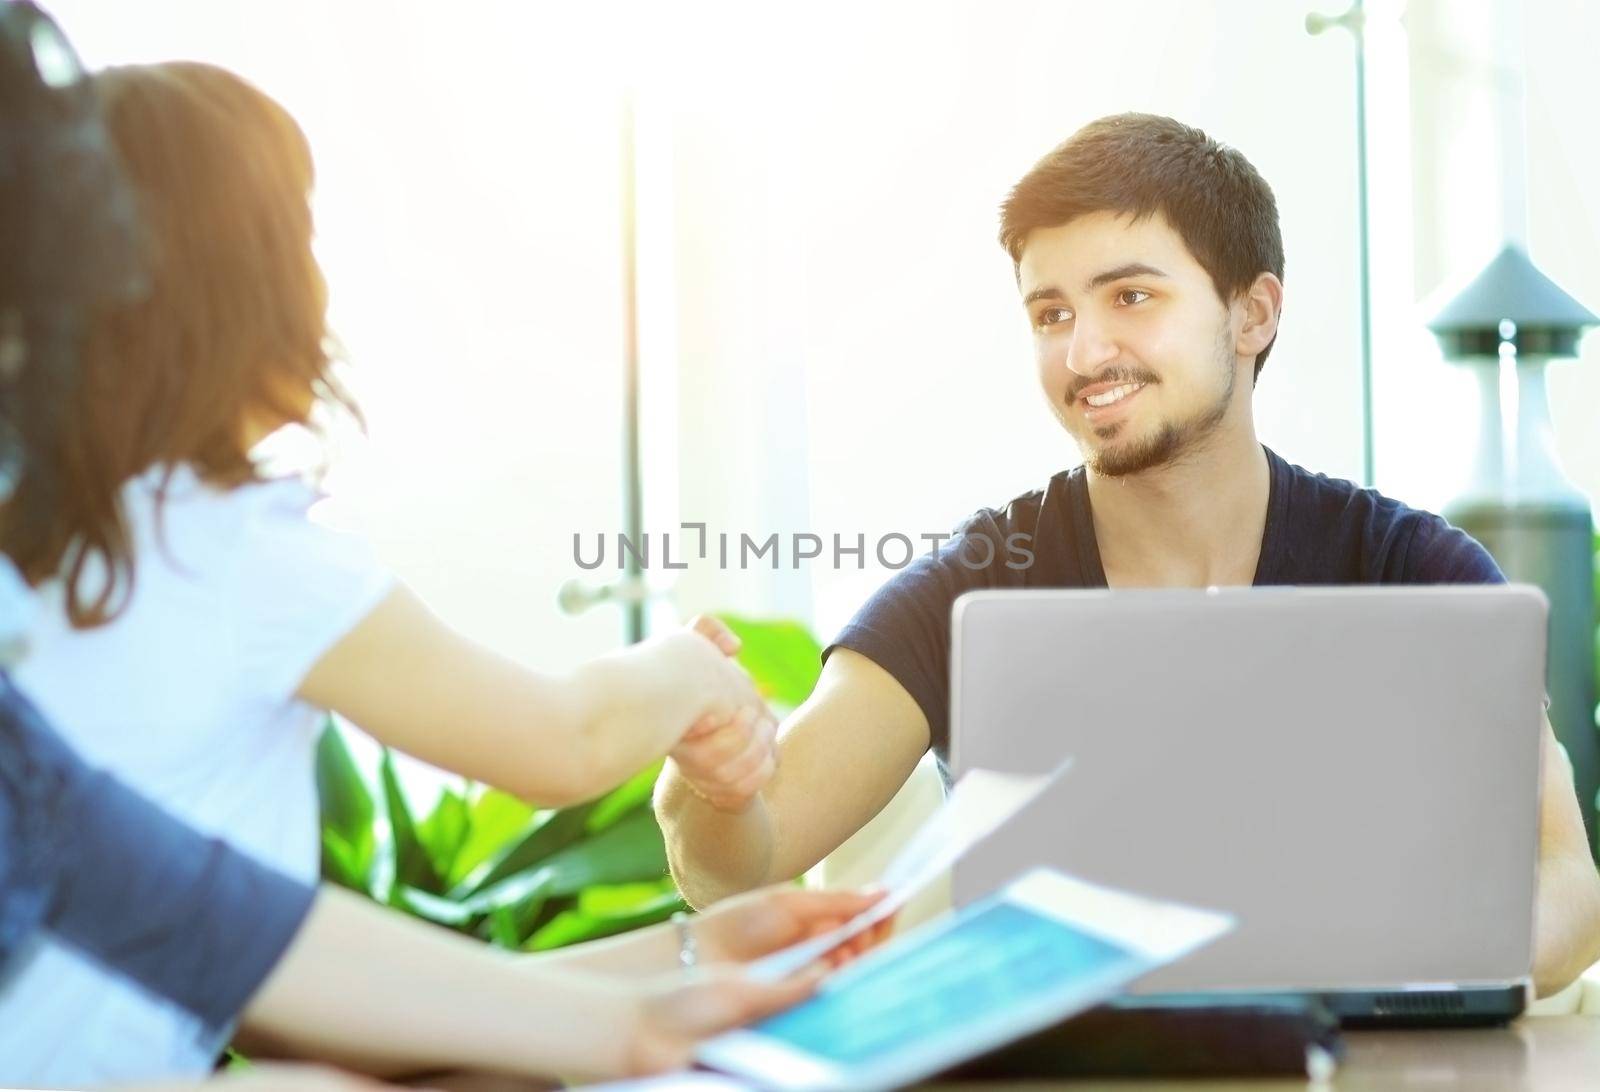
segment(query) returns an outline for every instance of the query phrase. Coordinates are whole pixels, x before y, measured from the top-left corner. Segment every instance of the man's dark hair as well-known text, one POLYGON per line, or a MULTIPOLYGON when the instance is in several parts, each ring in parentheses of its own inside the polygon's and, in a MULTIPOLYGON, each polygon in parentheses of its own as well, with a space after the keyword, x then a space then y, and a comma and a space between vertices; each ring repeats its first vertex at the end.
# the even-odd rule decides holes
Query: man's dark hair
MULTIPOLYGON (((1276 204, 1270 187, 1242 154, 1209 138, 1203 131, 1163 116, 1130 113, 1106 117, 1087 124, 1038 162, 1013 189, 1001 207, 1000 242, 1017 264, 1029 234, 1036 229, 1060 226, 1089 213, 1110 212, 1142 219, 1160 212, 1209 275, 1220 298, 1226 303, 1248 288, 1262 271, 1284 277, 1284 255, 1276 204)), ((1254 360, 1257 378, 1272 347, 1271 341, 1254 360)))

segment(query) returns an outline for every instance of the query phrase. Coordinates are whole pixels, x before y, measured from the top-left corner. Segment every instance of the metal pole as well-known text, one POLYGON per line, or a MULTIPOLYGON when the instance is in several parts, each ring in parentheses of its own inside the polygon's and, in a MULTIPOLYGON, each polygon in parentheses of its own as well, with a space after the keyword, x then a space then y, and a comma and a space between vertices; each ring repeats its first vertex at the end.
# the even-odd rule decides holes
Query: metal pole
POLYGON ((1368 152, 1364 41, 1364 0, 1353 0, 1350 8, 1336 18, 1313 13, 1306 16, 1305 27, 1313 36, 1332 26, 1341 26, 1351 32, 1355 47, 1356 133, 1358 218, 1358 300, 1360 343, 1363 484, 1369 487, 1375 486, 1375 454, 1371 330, 1370 245, 1368 195, 1368 152))
MULTIPOLYGON (((639 361, 636 221, 637 213, 636 188, 637 184, 634 100, 631 91, 624 101, 622 124, 621 207, 623 278, 623 349, 624 379, 622 495, 624 532, 631 542, 641 542, 643 533, 639 409, 639 361)), ((646 632, 646 606, 642 599, 630 598, 623 602, 625 637, 629 644, 643 640, 646 632)), ((643 585, 644 574, 637 558, 629 551, 618 551, 624 555, 624 586, 643 585)))
POLYGON ((1356 65, 1357 180, 1359 235, 1358 243, 1363 443, 1363 485, 1375 487, 1374 393, 1373 389, 1371 332, 1370 243, 1368 197, 1368 152, 1364 46, 1364 27, 1361 21, 1364 0, 1355 0, 1353 10, 1359 18, 1354 29, 1356 65))

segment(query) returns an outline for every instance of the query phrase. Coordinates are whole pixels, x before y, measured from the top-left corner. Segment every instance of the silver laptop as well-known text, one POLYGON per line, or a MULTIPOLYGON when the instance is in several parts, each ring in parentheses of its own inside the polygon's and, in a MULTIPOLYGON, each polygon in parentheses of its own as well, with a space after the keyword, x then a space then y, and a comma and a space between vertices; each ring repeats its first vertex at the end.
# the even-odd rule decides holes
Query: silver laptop
POLYGON ((951 765, 956 776, 973 767, 1038 772, 1074 757, 1067 776, 957 866, 953 894, 962 906, 1035 864, 1049 864, 1096 882, 1237 914, 1236 933, 1137 984, 1136 993, 1318 994, 1347 1022, 1477 1023, 1509 1020, 1530 998, 1547 603, 1534 587, 1384 587, 976 592, 961 596, 953 611, 951 765))

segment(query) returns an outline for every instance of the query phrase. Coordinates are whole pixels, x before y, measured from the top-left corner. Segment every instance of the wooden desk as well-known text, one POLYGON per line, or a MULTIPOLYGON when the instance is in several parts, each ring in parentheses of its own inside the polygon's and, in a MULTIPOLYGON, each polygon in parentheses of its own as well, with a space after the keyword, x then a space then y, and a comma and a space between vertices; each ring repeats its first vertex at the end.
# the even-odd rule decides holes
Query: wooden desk
MULTIPOLYGON (((1331 1089, 1353 1092, 1400 1090, 1494 1090, 1498 1092, 1571 1092, 1600 1090, 1600 1019, 1584 1016, 1530 1017, 1502 1029, 1435 1031, 1373 1031, 1345 1033, 1347 1055, 1331 1084, 1274 1080, 1181 1081, 1082 1080, 1028 1083, 1027 1088, 1041 1090, 1055 1088, 1077 1092, 1294 1092, 1331 1089)), ((996 1092, 1000 1084, 930 1084, 941 1092, 996 1092)))
MULTIPOLYGON (((1262 1092, 1554 1092, 1597 1092, 1600 1088, 1600 1018, 1587 1016, 1529 1017, 1507 1028, 1486 1030, 1346 1032, 1347 1054, 1332 1083, 1317 1085, 1306 1081, 1262 1080, 1135 1081, 1121 1080, 1039 1081, 1020 1085, 1031 1092, 1262 1092)), ((456 1074, 426 1080, 427 1087, 454 1092, 530 1092, 554 1087, 545 1083, 480 1075, 456 1074)), ((1002 1092, 1016 1086, 1013 1082, 941 1083, 921 1086, 924 1092, 1002 1092)))

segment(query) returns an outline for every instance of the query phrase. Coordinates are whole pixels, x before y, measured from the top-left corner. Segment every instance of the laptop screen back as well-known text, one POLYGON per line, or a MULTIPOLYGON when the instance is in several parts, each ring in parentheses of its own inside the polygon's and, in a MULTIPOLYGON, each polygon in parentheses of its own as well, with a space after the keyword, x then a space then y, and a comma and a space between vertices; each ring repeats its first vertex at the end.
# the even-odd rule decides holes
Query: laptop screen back
POLYGON ((955 901, 962 906, 1035 864, 1050 864, 1089 880, 1238 915, 1236 933, 1141 982, 1140 991, 1327 989, 1508 982, 1527 976, 1531 955, 1545 659, 1546 602, 1537 590, 1518 587, 987 592, 957 601, 952 662, 952 765, 957 776, 973 767, 1040 772, 1073 755, 1069 775, 956 867, 955 901))

